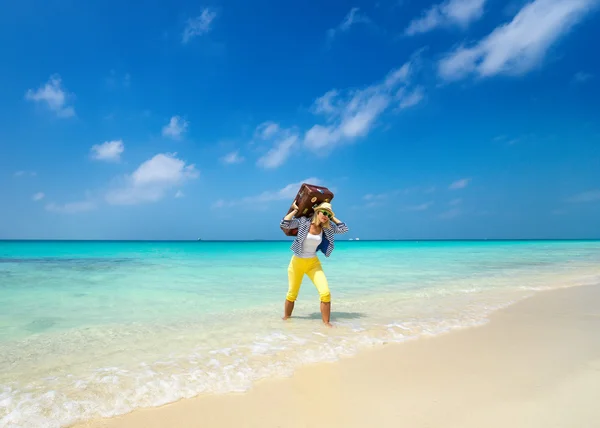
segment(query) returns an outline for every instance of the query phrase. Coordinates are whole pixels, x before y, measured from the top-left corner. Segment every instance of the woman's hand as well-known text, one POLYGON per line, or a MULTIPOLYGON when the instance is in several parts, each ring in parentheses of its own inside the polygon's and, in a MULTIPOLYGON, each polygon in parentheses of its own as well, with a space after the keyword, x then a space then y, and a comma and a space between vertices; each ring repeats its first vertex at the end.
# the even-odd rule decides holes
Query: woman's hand
POLYGON ((330 220, 335 224, 332 226, 334 233, 339 234, 347 233, 349 229, 348 229, 347 225, 335 217, 334 217, 330 220))
POLYGON ((297 205, 295 199, 294 201, 291 207, 292 207, 292 211, 287 214, 284 218, 284 220, 288 221, 292 219, 298 211, 299 209, 297 205))

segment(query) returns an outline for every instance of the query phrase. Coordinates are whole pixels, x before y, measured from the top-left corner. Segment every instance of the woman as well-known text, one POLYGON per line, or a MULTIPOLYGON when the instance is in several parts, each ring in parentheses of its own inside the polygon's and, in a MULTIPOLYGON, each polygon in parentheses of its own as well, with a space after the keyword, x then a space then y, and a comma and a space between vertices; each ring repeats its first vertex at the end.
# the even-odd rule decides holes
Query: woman
POLYGON ((346 233, 349 229, 345 224, 336 218, 329 203, 323 203, 315 207, 312 218, 304 217, 295 218, 298 208, 295 201, 292 206, 293 210, 281 220, 281 227, 288 229, 298 228, 298 233, 291 247, 293 254, 288 269, 289 286, 284 307, 284 320, 290 319, 303 277, 306 274, 317 288, 320 296, 320 308, 323 322, 326 326, 331 327, 330 318, 331 296, 327 280, 316 252, 321 251, 328 258, 334 248, 334 234, 346 233))

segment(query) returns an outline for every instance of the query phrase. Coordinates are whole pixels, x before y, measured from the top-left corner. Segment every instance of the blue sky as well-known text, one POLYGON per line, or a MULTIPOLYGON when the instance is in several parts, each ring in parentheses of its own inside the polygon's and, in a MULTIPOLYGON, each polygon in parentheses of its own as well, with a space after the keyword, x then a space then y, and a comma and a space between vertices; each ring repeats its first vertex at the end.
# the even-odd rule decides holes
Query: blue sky
POLYGON ((593 0, 482 0, 333 2, 220 1, 90 2, 25 0, 1 6, 0 131, 0 239, 286 239, 278 225, 302 181, 325 185, 335 192, 333 203, 337 216, 349 224, 347 239, 600 238, 600 61, 593 43, 600 39, 600 4, 593 0))

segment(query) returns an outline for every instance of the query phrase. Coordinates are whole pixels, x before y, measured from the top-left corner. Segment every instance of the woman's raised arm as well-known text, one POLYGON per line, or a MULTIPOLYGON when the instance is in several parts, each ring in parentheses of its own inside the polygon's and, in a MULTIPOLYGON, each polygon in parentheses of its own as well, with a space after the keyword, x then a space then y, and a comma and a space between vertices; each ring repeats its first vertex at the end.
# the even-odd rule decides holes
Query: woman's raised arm
POLYGON ((332 224, 332 228, 335 234, 340 234, 346 233, 350 230, 349 229, 346 224, 335 217, 334 216, 331 220, 332 224))
POLYGON ((289 213, 281 220, 280 225, 282 227, 285 229, 294 229, 299 227, 299 219, 294 217, 297 212, 298 212, 298 208, 295 201, 294 201, 292 205, 293 210, 289 213))

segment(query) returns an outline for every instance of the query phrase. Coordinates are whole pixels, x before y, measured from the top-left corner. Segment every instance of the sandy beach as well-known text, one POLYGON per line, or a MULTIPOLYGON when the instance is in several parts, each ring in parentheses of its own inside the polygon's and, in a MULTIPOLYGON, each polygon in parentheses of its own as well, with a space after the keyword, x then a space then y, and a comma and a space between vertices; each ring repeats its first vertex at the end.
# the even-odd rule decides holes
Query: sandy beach
POLYGON ((318 364, 301 368, 290 378, 261 381, 248 393, 196 397, 157 408, 142 409, 123 416, 80 424, 75 427, 111 428, 206 427, 366 427, 478 427, 576 428, 597 427, 600 419, 600 334, 600 286, 583 286, 542 292, 493 314, 489 323, 483 326, 456 331, 439 336, 386 346, 338 362, 318 364))

